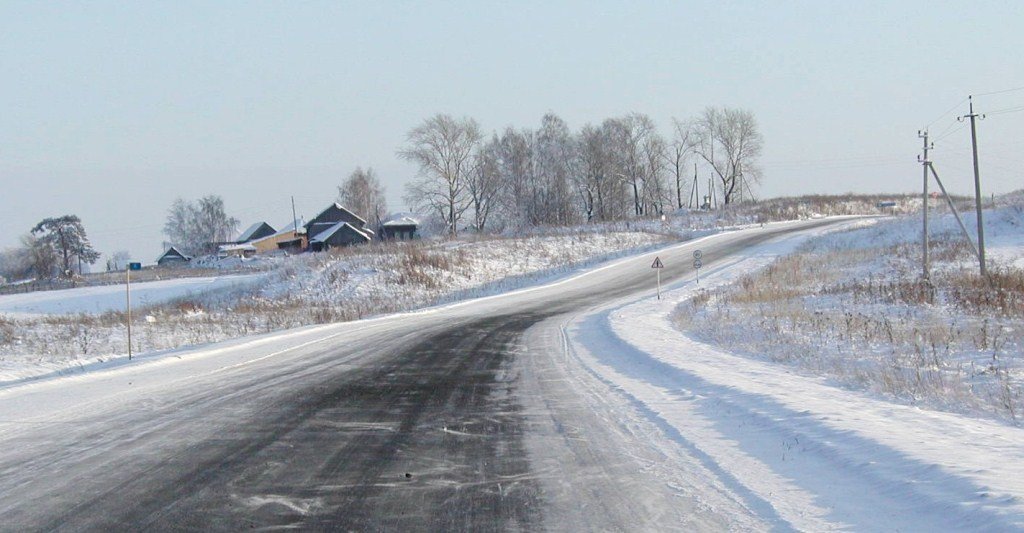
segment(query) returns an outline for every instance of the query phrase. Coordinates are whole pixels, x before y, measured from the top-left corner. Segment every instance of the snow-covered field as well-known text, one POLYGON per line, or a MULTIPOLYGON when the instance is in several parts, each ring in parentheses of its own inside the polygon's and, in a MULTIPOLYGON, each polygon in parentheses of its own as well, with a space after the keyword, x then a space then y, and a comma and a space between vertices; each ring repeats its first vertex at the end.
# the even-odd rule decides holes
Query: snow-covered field
MULTIPOLYGON (((174 349, 303 326, 356 319, 496 293, 549 280, 609 259, 670 241, 671 237, 654 232, 620 231, 606 233, 561 231, 555 234, 530 237, 406 243, 347 249, 274 259, 271 268, 257 274, 179 279, 133 284, 133 347, 136 354, 174 349)), ((62 371, 76 371, 127 355, 123 312, 124 287, 116 285, 0 296, 0 383, 62 371)))
MULTIPOLYGON (((991 285, 977 274, 977 262, 949 214, 933 219, 931 284, 921 280, 920 251, 920 218, 862 222, 862 228, 814 239, 789 256, 732 284, 691 298, 676 313, 676 322, 692 337, 756 359, 777 362, 808 375, 828 376, 847 387, 871 391, 901 403, 1020 422, 1024 413, 1024 272, 1021 268, 1024 253, 1024 201, 986 212, 987 246, 991 285)), ((967 215, 964 221, 973 229, 974 217, 967 215)))
MULTIPOLYGON (((124 285, 105 285, 89 287, 6 295, 0 295, 0 313, 10 318, 24 318, 42 315, 56 315, 86 313, 95 314, 124 310, 126 303, 126 289, 124 285)), ((134 306, 147 307, 164 303, 177 299, 193 297, 234 289, 242 288, 258 283, 262 276, 258 274, 244 275, 184 278, 136 283, 132 285, 132 301, 134 306)))

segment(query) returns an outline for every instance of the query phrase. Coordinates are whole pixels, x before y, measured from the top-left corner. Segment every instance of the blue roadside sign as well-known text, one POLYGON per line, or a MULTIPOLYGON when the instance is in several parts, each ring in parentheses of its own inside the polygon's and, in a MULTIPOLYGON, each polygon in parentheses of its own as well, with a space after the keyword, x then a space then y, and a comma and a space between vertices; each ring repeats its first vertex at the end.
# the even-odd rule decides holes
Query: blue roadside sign
POLYGON ((140 262, 129 262, 128 265, 129 270, 138 271, 142 269, 142 266, 140 262))

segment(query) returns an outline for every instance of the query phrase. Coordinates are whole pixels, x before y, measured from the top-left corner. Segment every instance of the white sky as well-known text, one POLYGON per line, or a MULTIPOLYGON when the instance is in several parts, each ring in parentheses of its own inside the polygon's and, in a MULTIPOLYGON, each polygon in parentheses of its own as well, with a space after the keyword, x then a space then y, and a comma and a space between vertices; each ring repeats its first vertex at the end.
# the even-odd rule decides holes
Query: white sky
MULTIPOLYGON (((969 134, 953 117, 966 111, 966 102, 943 114, 968 95, 1024 87, 1024 3, 1012 2, 593 2, 364 2, 275 2, 53 3, 0 1, 0 238, 0 247, 11 246, 42 217, 78 213, 99 252, 130 249, 139 260, 152 261, 160 251, 165 213, 174 198, 220 194, 243 228, 260 219, 279 227, 291 218, 289 197, 294 194, 300 213, 310 218, 334 199, 337 184, 358 165, 374 167, 387 185, 391 210, 402 210, 403 185, 416 169, 394 157, 408 130, 438 111, 475 117, 488 132, 510 125, 536 127, 545 111, 555 111, 573 127, 634 111, 650 114, 666 133, 672 117, 687 118, 709 105, 747 108, 755 113, 765 137, 763 197, 809 193, 908 192, 920 189, 917 130, 929 124, 935 137, 945 133, 934 154, 937 169, 954 192, 971 192, 969 134)), ((994 194, 1022 188, 1022 110, 991 115, 979 125, 984 191, 994 194)), ((979 113, 1024 106, 1024 89, 975 98, 979 113)))

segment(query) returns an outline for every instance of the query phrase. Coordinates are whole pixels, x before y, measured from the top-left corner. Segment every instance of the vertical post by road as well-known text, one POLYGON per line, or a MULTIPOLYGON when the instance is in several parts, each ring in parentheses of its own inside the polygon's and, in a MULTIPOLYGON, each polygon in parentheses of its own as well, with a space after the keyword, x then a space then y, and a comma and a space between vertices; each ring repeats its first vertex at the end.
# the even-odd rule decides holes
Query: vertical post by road
POLYGON ((126 307, 127 329, 128 353, 129 362, 132 359, 132 351, 131 328, 131 308, 130 285, 130 279, 131 265, 125 265, 126 277, 126 307))
POLYGON ((294 199, 294 196, 291 196, 291 202, 293 214, 293 232, 294 236, 298 237, 297 224, 297 218, 294 199))
POLYGON ((655 269, 657 273, 657 299, 660 300, 661 295, 660 274, 661 268, 656 268, 658 269, 655 269))
POLYGON ((922 263, 923 278, 926 282, 930 277, 929 252, 929 193, 928 189, 929 179, 929 167, 928 153, 929 149, 928 134, 928 130, 920 131, 919 129, 918 136, 923 139, 923 155, 921 159, 923 170, 923 193, 922 197, 923 205, 923 225, 922 246, 923 244, 922 263))
POLYGON ((982 277, 987 277, 987 273, 985 257, 984 234, 982 208, 982 200, 980 182, 979 166, 976 131, 976 118, 980 116, 984 119, 984 115, 979 115, 974 112, 972 97, 969 95, 969 114, 960 117, 961 122, 964 118, 969 118, 971 129, 971 135, 973 158, 973 166, 975 182, 977 229, 978 246, 980 271, 982 277))

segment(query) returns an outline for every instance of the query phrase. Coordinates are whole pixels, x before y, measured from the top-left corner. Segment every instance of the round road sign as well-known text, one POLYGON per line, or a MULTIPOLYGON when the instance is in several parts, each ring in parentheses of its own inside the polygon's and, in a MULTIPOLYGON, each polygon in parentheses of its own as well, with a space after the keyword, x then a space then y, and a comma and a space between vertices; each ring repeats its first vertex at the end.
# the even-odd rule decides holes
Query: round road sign
POLYGON ((702 259, 702 251, 698 249, 693 252, 693 259, 698 260, 702 259))
POLYGON ((701 259, 698 258, 693 261, 693 267, 696 269, 700 269, 703 265, 701 259))

